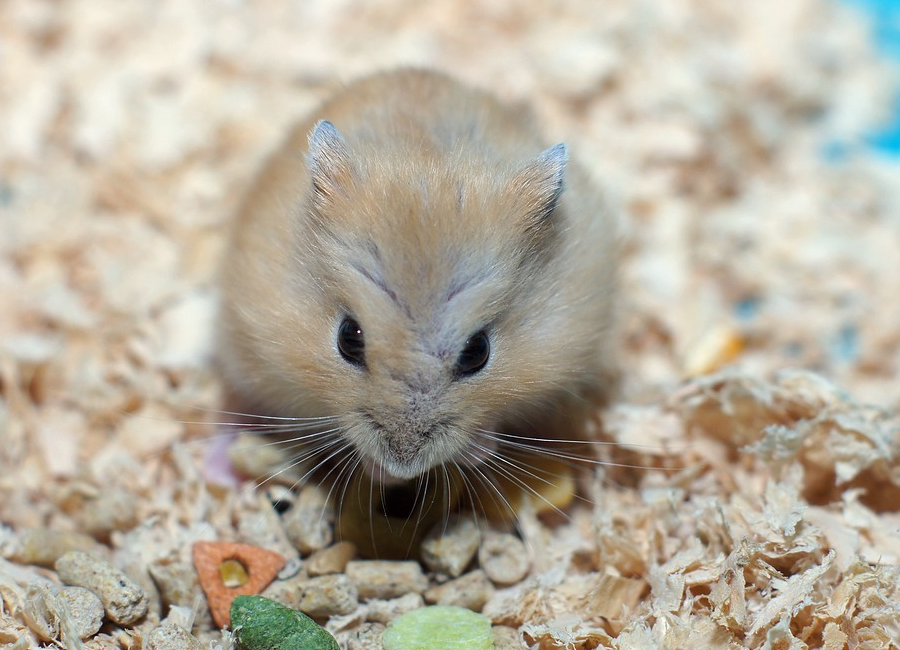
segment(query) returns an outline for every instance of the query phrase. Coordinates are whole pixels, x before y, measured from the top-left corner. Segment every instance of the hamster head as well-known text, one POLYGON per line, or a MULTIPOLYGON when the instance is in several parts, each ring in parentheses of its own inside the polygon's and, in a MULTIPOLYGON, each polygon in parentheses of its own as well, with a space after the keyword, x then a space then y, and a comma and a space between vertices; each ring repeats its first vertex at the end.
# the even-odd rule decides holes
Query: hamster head
POLYGON ((567 155, 565 145, 557 145, 533 157, 498 167, 487 152, 451 149, 420 143, 413 146, 360 137, 347 141, 330 122, 321 121, 309 135, 308 191, 293 215, 292 270, 295 322, 291 327, 293 340, 279 343, 292 384, 323 413, 337 418, 342 436, 356 448, 360 459, 379 474, 403 479, 416 477, 441 464, 476 464, 488 444, 478 431, 491 431, 548 407, 546 400, 578 370, 578 349, 564 335, 572 309, 557 303, 554 268, 562 224, 557 216, 567 155))

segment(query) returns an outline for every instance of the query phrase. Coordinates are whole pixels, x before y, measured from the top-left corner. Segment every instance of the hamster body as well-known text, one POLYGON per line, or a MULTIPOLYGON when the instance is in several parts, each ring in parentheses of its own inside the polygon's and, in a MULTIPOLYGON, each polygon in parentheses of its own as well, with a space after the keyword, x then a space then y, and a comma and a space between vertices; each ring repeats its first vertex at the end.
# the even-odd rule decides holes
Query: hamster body
POLYGON ((442 465, 477 466, 486 454, 501 453, 504 436, 573 439, 590 411, 609 394, 615 377, 614 282, 617 263, 615 221, 602 196, 567 155, 566 146, 542 143, 528 115, 436 72, 405 70, 371 76, 349 85, 298 125, 265 165, 238 211, 222 272, 218 362, 227 393, 241 409, 268 416, 319 418, 330 443, 317 443, 321 458, 344 451, 384 479, 410 479, 442 465))

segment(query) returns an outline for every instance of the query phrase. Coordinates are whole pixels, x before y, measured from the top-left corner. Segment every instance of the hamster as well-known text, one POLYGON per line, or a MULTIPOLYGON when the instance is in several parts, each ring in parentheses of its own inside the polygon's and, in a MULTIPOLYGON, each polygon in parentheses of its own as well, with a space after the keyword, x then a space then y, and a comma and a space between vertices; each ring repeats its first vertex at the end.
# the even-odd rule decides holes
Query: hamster
POLYGON ((616 378, 615 279, 618 262, 616 221, 601 192, 569 155, 567 145, 543 143, 528 113, 433 71, 403 70, 377 74, 348 85, 298 125, 265 164, 237 212, 221 276, 218 364, 232 406, 258 415, 291 418, 310 440, 310 458, 351 460, 385 482, 413 479, 441 466, 475 467, 503 451, 505 440, 533 446, 549 439, 575 439, 592 410, 609 397, 616 378))

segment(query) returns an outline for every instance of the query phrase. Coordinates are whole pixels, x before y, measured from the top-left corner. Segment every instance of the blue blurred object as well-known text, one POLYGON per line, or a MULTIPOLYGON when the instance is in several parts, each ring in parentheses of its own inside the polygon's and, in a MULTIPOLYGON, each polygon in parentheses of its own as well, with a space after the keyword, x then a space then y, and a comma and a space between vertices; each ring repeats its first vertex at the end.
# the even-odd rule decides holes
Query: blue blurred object
POLYGON ((745 298, 737 302, 734 306, 734 313, 737 319, 741 321, 751 321, 756 317, 760 309, 760 299, 754 296, 745 298))
POLYGON ((855 325, 847 324, 839 329, 832 338, 830 347, 832 355, 837 361, 851 363, 858 359, 860 352, 859 332, 855 325))
MULTIPOLYGON (((872 16, 873 36, 879 48, 889 57, 900 63, 900 0, 842 0, 848 4, 856 6, 867 12, 872 16)), ((877 150, 891 156, 900 157, 900 97, 896 97, 895 102, 894 118, 892 123, 872 133, 866 138, 867 142, 877 150)), ((833 159, 835 153, 826 150, 825 155, 828 159, 833 159)))

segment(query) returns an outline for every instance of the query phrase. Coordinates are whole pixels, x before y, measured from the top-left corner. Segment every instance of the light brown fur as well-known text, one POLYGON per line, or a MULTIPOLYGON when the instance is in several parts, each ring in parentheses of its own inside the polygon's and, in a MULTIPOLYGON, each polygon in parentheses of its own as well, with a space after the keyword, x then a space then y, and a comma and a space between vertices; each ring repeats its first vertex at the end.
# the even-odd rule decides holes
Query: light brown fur
POLYGON ((393 475, 405 478, 463 457, 478 428, 550 438, 575 438, 586 413, 607 396, 614 378, 613 289, 617 259, 614 220, 602 197, 574 162, 564 165, 562 194, 552 214, 541 214, 553 191, 552 166, 538 156, 546 149, 526 115, 437 73, 408 70, 376 75, 348 86, 294 129, 285 144, 266 164, 239 211, 223 269, 219 360, 227 390, 254 413, 286 416, 336 416, 346 440, 393 475), (484 326, 490 330, 491 353, 488 365, 472 377, 454 378, 452 370, 466 338, 484 326), (366 368, 356 368, 342 359, 336 347, 336 331, 345 313, 357 319, 365 334, 366 368), (320 119, 332 122, 347 146, 321 135, 312 146, 307 142, 320 119))

